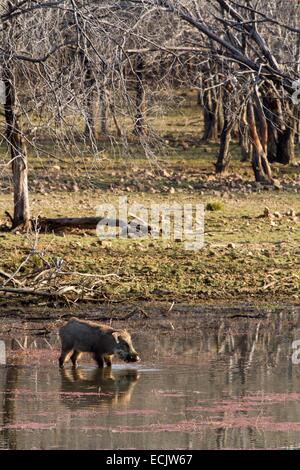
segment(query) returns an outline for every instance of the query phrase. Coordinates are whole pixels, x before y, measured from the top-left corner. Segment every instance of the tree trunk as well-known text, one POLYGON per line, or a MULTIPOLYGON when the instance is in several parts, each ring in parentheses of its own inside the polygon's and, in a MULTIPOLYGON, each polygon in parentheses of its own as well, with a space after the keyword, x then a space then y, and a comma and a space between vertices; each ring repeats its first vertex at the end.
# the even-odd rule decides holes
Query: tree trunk
MULTIPOLYGON (((218 104, 217 115, 217 130, 218 134, 217 135, 217 139, 219 138, 218 137, 223 131, 225 125, 225 121, 227 117, 225 116, 226 112, 225 108, 224 110, 224 105, 225 107, 227 102, 227 98, 228 97, 224 96, 224 92, 221 88, 219 91, 219 95, 218 97, 215 92, 215 99, 216 100, 218 104)), ((226 89, 225 92, 226 94, 226 89)))
POLYGON ((220 142, 220 146, 217 161, 215 165, 216 173, 221 173, 225 172, 228 166, 231 157, 229 151, 230 144, 231 140, 231 136, 234 125, 234 119, 232 118, 232 114, 230 106, 230 91, 227 89, 225 89, 222 95, 222 106, 220 106, 223 112, 223 128, 221 133, 220 142))
POLYGON ((138 54, 136 58, 136 67, 135 71, 136 79, 136 111, 134 128, 133 133, 138 136, 144 135, 145 131, 145 107, 146 109, 145 100, 145 90, 143 85, 143 81, 144 65, 142 54, 138 54))
POLYGON ((229 149, 231 138, 231 134, 233 126, 233 122, 228 122, 226 119, 224 122, 224 126, 221 134, 219 154, 218 155, 217 161, 215 165, 216 171, 216 173, 224 173, 226 170, 230 161, 231 155, 230 157, 229 149))
POLYGON ((295 132, 293 128, 287 127, 284 132, 279 133, 278 137, 277 150, 277 156, 276 161, 282 164, 288 165, 295 161, 295 146, 294 142, 295 136, 295 132))
POLYGON ((252 161, 253 146, 250 140, 249 135, 248 129, 241 126, 239 130, 239 144, 241 148, 242 155, 241 162, 247 162, 252 161))
POLYGON ((100 94, 100 128, 101 134, 105 136, 108 135, 108 126, 109 104, 109 94, 107 88, 107 77, 105 71, 104 73, 103 80, 101 89, 100 94))
POLYGON ((267 157, 267 150, 268 132, 266 120, 263 113, 261 104, 258 95, 256 95, 256 103, 255 110, 258 117, 258 124, 256 120, 253 101, 249 100, 247 107, 247 113, 250 136, 253 146, 252 166, 254 173, 256 182, 272 182, 273 180, 270 166, 267 157), (258 125, 260 129, 258 133, 258 125))
POLYGON ((277 146, 278 132, 276 128, 273 123, 269 120, 268 121, 268 150, 267 154, 269 163, 270 162, 275 162, 277 159, 277 146))
POLYGON ((108 96, 107 91, 104 87, 101 91, 100 98, 100 128, 101 134, 105 136, 108 135, 108 110, 109 112, 108 96))
POLYGON ((295 143, 299 145, 300 143, 300 115, 299 108, 298 110, 296 106, 295 115, 296 123, 296 127, 295 142, 295 143))
POLYGON ((96 108, 97 104, 95 88, 95 81, 91 65, 87 57, 84 55, 83 61, 85 77, 84 78, 84 89, 85 111, 85 125, 84 136, 92 142, 97 139, 96 122, 96 108))
MULTIPOLYGON (((294 106, 295 110, 294 113, 296 121, 295 128, 295 143, 300 144, 300 115, 299 108, 298 106, 294 106)), ((295 59, 296 68, 296 72, 297 76, 299 76, 300 70, 300 34, 298 34, 297 45, 295 59)))
POLYGON ((13 228, 21 226, 25 229, 28 229, 30 224, 30 213, 28 187, 28 169, 26 145, 22 137, 22 133, 20 128, 19 119, 16 110, 15 90, 14 75, 12 71, 12 64, 6 62, 3 67, 3 79, 5 88, 6 102, 4 106, 6 126, 6 134, 7 142, 10 148, 12 167, 14 194, 13 228))
POLYGON ((115 112, 115 107, 114 102, 111 102, 110 105, 110 110, 116 129, 116 133, 118 137, 122 137, 123 133, 122 134, 122 130, 118 122, 115 112))
POLYGON ((213 97, 212 90, 208 90, 204 92, 204 133, 202 139, 203 143, 207 143, 211 141, 216 141, 218 138, 218 126, 219 122, 218 117, 218 105, 217 101, 213 97))
POLYGON ((288 113, 288 118, 284 130, 278 132, 277 150, 276 159, 277 162, 287 165, 295 162, 295 145, 296 123, 296 110, 290 110, 289 108, 288 113))
POLYGON ((239 144, 241 148, 242 156, 241 161, 244 162, 248 161, 252 161, 252 155, 253 147, 251 141, 250 143, 249 132, 247 122, 247 106, 243 105, 240 122, 239 125, 238 133, 239 139, 239 144))
POLYGON ((284 164, 294 163, 295 159, 295 150, 294 146, 295 142, 296 128, 297 111, 287 103, 281 100, 271 88, 266 96, 264 101, 266 112, 266 116, 268 120, 268 160, 271 162, 276 162, 284 164))

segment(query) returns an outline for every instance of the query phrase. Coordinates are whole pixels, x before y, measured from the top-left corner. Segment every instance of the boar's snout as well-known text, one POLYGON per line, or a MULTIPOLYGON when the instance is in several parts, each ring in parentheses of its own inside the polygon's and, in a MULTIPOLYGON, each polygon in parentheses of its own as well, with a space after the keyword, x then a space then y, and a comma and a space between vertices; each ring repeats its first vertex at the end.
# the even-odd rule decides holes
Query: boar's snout
POLYGON ((120 359, 121 359, 126 362, 139 362, 140 360, 140 358, 137 353, 129 352, 124 352, 123 350, 117 349, 116 352, 120 359))
POLYGON ((140 362, 140 356, 139 358, 138 354, 134 353, 135 354, 129 354, 126 359, 127 362, 140 362))

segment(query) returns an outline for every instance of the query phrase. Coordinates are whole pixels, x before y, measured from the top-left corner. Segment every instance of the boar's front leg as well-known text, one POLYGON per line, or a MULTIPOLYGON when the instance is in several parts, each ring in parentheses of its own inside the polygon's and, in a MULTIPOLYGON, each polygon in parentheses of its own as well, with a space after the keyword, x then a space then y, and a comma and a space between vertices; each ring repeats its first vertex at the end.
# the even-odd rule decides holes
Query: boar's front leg
POLYGON ((72 353, 72 350, 68 349, 62 349, 60 358, 59 359, 59 367, 62 368, 63 368, 65 363, 69 360, 72 353))
POLYGON ((77 366, 77 362, 81 355, 81 352, 75 350, 72 355, 71 358, 71 360, 74 368, 75 367, 77 366))
POLYGON ((103 368, 104 366, 104 362, 102 357, 100 353, 95 352, 94 354, 94 358, 97 363, 99 368, 103 368))
POLYGON ((105 355, 104 358, 105 364, 106 362, 107 367, 111 367, 112 365, 112 361, 113 355, 105 355))

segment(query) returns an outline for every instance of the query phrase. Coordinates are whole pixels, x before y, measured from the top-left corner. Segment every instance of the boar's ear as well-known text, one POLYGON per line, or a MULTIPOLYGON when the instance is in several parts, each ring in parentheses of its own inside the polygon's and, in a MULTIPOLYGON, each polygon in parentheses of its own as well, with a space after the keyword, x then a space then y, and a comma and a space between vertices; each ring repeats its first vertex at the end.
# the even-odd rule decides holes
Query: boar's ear
POLYGON ((116 341, 118 344, 119 342, 119 335, 120 333, 116 331, 112 333, 112 335, 116 341))

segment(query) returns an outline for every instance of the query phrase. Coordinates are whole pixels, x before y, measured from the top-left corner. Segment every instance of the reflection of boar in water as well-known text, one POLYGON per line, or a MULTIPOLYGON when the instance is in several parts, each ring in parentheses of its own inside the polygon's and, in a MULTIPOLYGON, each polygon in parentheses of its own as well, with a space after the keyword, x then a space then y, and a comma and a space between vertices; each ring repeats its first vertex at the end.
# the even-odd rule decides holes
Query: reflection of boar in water
POLYGON ((70 358, 75 368, 82 352, 87 352, 92 353, 95 360, 100 368, 104 367, 104 361, 107 366, 111 366, 114 353, 121 359, 127 362, 136 362, 140 360, 138 355, 133 347, 130 334, 125 330, 117 330, 106 325, 101 324, 97 322, 93 322, 71 318, 66 325, 61 328, 59 332, 62 347, 61 351, 61 355, 59 359, 59 365, 61 369, 70 358))
POLYGON ((94 406, 98 409, 107 409, 107 405, 114 406, 123 406, 129 403, 135 386, 139 378, 138 372, 134 369, 126 369, 116 370, 113 374, 111 368, 95 369, 91 370, 77 369, 62 369, 61 374, 62 383, 61 384, 61 399, 63 403, 71 409, 76 409, 94 406))

